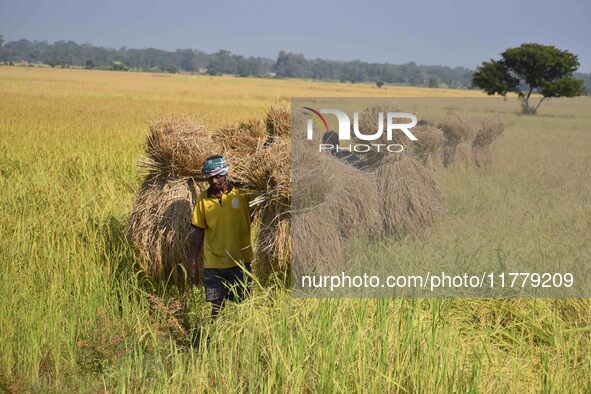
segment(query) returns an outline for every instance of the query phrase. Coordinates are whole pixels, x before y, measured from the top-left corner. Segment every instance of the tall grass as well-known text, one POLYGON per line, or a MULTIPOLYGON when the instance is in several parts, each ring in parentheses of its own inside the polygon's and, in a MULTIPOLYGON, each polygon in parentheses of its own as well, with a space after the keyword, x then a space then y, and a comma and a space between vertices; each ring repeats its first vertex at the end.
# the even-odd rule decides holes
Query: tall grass
MULTIPOLYGON (((589 300, 511 299, 294 299, 280 286, 257 290, 246 304, 229 306, 214 325, 208 323, 208 308, 199 289, 184 297, 151 285, 133 266, 133 255, 122 233, 138 180, 134 171, 148 121, 169 112, 205 117, 210 127, 260 113, 278 96, 307 95, 454 95, 457 91, 374 89, 369 86, 302 82, 53 70, 2 68, 0 75, 0 392, 129 391, 149 392, 242 391, 256 392, 321 391, 414 392, 418 391, 551 392, 591 392, 591 306, 589 300)), ((391 240, 376 257, 404 262, 414 259, 550 260, 589 263, 591 256, 591 179, 589 98, 574 100, 548 102, 537 117, 519 117, 516 102, 477 103, 466 109, 474 116, 497 111, 510 126, 499 142, 498 163, 490 170, 454 169, 437 174, 446 198, 447 213, 429 232, 427 242, 391 240)), ((449 108, 433 108, 433 114, 443 114, 449 108)))

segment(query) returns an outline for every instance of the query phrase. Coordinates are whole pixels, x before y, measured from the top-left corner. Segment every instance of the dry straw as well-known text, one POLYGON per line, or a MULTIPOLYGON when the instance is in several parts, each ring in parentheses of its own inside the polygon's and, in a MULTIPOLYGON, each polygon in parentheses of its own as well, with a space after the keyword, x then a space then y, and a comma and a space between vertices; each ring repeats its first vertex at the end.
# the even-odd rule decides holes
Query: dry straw
POLYGON ((455 147, 454 157, 452 161, 453 165, 464 166, 468 166, 473 165, 474 161, 474 153, 472 147, 472 141, 463 141, 455 147))
POLYGON ((290 245, 289 241, 291 197, 290 169, 291 145, 289 138, 283 137, 275 140, 272 144, 262 148, 253 155, 239 162, 234 170, 234 178, 263 197, 262 202, 257 210, 256 221, 258 229, 256 233, 255 252, 256 261, 255 272, 263 279, 272 272, 285 271, 289 265, 289 257, 290 245))
MULTIPOLYGON (((380 105, 373 105, 368 107, 359 114, 359 130, 367 134, 375 133, 378 129, 378 125, 380 113, 382 113, 384 124, 385 125, 387 113, 390 112, 404 112, 402 108, 394 105, 390 106, 380 105)), ((392 139, 387 141, 387 135, 385 126, 384 126, 382 135, 372 143, 379 144, 402 144, 406 149, 409 141, 407 136, 402 131, 396 130, 392 135, 392 139)))
POLYGON ((185 118, 176 118, 171 117, 151 123, 146 144, 146 159, 138 164, 150 172, 172 177, 187 177, 199 176, 203 161, 209 156, 220 153, 221 149, 212 139, 207 129, 202 125, 185 118))
POLYGON ((189 244, 193 230, 191 223, 193 205, 199 193, 203 190, 203 186, 187 178, 183 179, 177 179, 159 176, 149 176, 144 182, 138 192, 128 222, 126 231, 128 238, 136 251, 141 258, 140 263, 144 271, 152 277, 180 285, 186 284, 186 277, 185 273, 189 263, 189 244))
POLYGON ((255 245, 255 260, 254 270, 256 275, 263 280, 267 278, 271 273, 276 272, 284 273, 289 269, 290 263, 290 254, 291 244, 290 237, 291 215, 274 205, 268 204, 261 208, 257 215, 257 227, 255 245))
POLYGON ((293 167, 292 176, 292 205, 294 209, 299 210, 306 209, 317 206, 325 201, 328 193, 332 190, 335 179, 335 172, 331 166, 335 164, 342 164, 341 162, 327 155, 319 153, 318 151, 303 144, 299 143, 293 146, 292 167, 293 167))
POLYGON ((212 137, 214 142, 223 148, 224 152, 237 155, 253 155, 260 149, 265 142, 268 136, 263 122, 258 120, 248 120, 250 121, 240 122, 236 124, 223 127, 216 130, 212 137))
POLYGON ((269 107, 266 114, 265 123, 267 132, 272 138, 281 137, 289 137, 291 134, 291 122, 292 120, 290 107, 286 104, 278 102, 269 107))
MULTIPOLYGON (((368 107, 359 114, 359 129, 367 134, 375 133, 378 129, 378 124, 380 113, 385 117, 383 119, 386 123, 386 117, 388 112, 403 112, 403 109, 393 104, 389 106, 381 105, 373 105, 368 107)), ((387 134, 384 127, 382 136, 371 143, 388 145, 395 144, 402 145, 404 154, 417 154, 414 149, 421 149, 418 145, 413 143, 401 130, 393 132, 391 141, 387 139, 387 134)), ((370 152, 367 154, 360 155, 360 167, 369 170, 374 169, 380 165, 381 160, 387 156, 398 158, 401 157, 398 153, 393 155, 381 153, 370 152)))
POLYGON ((412 155, 407 154, 400 157, 385 157, 380 164, 373 172, 381 200, 381 212, 385 233, 393 233, 400 237, 411 235, 421 235, 427 227, 433 224, 436 219, 443 210, 443 198, 430 171, 424 166, 412 155))
POLYGON ((242 184, 253 190, 264 194, 265 200, 265 204, 274 204, 288 211, 291 200, 291 184, 290 180, 291 156, 291 139, 284 137, 277 139, 271 144, 256 151, 254 155, 242 157, 242 160, 237 161, 232 171, 232 177, 242 184))
POLYGON ((291 231, 292 243, 292 257, 293 271, 296 276, 304 274, 309 275, 317 273, 337 272, 342 263, 342 246, 341 237, 330 204, 324 203, 315 207, 297 212, 293 215, 291 231))
POLYGON ((438 167, 442 165, 441 152, 445 140, 443 132, 441 129, 427 125, 421 125, 423 126, 418 126, 412 129, 413 134, 417 137, 417 141, 415 142, 413 151, 420 161, 420 162, 430 168, 438 167))
POLYGON ((239 177, 243 172, 247 173, 251 170, 248 163, 253 156, 263 148, 268 136, 263 122, 255 120, 248 121, 226 126, 219 129, 213 134, 212 138, 214 142, 221 146, 221 152, 227 160, 232 171, 229 176, 230 180, 243 184, 235 176, 239 177))
POLYGON ((488 117, 481 120, 478 125, 479 126, 478 131, 472 145, 475 164, 480 167, 490 166, 494 160, 494 143, 499 136, 504 132, 504 123, 497 117, 488 117))
MULTIPOLYGON (((411 235, 421 235, 436 219, 443 210, 443 198, 431 173, 427 167, 436 165, 440 162, 439 156, 445 140, 443 131, 428 124, 424 124, 412 130, 417 132, 418 143, 412 143, 401 133, 393 134, 393 141, 380 140, 380 143, 397 143, 404 146, 404 152, 393 154, 377 154, 369 157, 364 164, 367 170, 371 172, 380 201, 379 205, 384 234, 394 234, 400 237, 411 235)), ((366 109, 360 116, 360 127, 375 131, 379 112, 393 111, 380 106, 373 106, 366 109)))
MULTIPOLYGON (((301 243, 306 244, 304 257, 316 262, 331 261, 340 254, 335 254, 334 248, 328 248, 323 245, 327 238, 317 236, 323 227, 325 234, 340 234, 335 220, 344 209, 339 209, 341 202, 347 195, 344 191, 340 191, 341 198, 327 203, 327 195, 334 190, 337 183, 344 189, 346 182, 337 176, 336 167, 348 167, 343 163, 300 146, 292 153, 291 139, 284 137, 277 137, 273 143, 259 151, 250 160, 242 162, 245 167, 237 169, 239 179, 246 184, 264 194, 264 200, 257 215, 256 256, 255 272, 264 278, 271 272, 284 272, 289 268, 293 250, 301 251, 301 243), (291 178, 292 158, 297 163, 294 167, 293 183, 291 178), (307 212, 323 213, 323 217, 313 215, 307 212), (305 224, 294 228, 293 223, 305 224), (317 223, 309 223, 314 217, 317 223)), ((357 213, 350 208, 348 215, 357 213)), ((372 215, 365 215, 362 220, 366 220, 372 215)), ((340 238, 335 245, 340 249, 340 238)), ((377 211, 373 216, 375 222, 377 216, 377 211)))
MULTIPOLYGON (((306 253, 300 255, 314 262, 327 262, 339 258, 340 254, 334 251, 334 247, 341 248, 340 237, 349 237, 362 232, 378 236, 381 232, 381 219, 379 215, 379 199, 374 185, 366 174, 332 157, 324 155, 299 145, 291 152, 291 141, 286 138, 278 138, 271 145, 256 153, 249 162, 245 161, 246 168, 238 170, 240 179, 265 194, 265 199, 257 216, 258 229, 255 249, 257 258, 256 271, 263 275, 276 271, 284 271, 289 267, 290 251, 306 253), (291 160, 294 160, 293 178, 290 179, 291 160), (338 243, 331 238, 335 233, 339 236, 338 243), (320 231, 327 235, 318 237, 320 231), (331 240, 330 247, 324 244, 331 240), (313 218, 318 223, 310 223, 313 218)), ((295 262, 303 262, 297 258, 295 262)))
POLYGON ((442 154, 442 159, 444 166, 472 164, 473 158, 471 146, 474 135, 474 126, 471 121, 463 119, 454 112, 449 112, 445 118, 438 123, 438 127, 443 131, 444 139, 444 143, 441 150, 442 154))
POLYGON ((332 157, 327 157, 323 160, 326 161, 325 168, 330 169, 329 176, 319 181, 324 182, 329 182, 330 189, 323 199, 328 203, 340 234, 344 238, 350 238, 357 235, 367 235, 374 237, 382 236, 382 220, 380 214, 380 197, 373 179, 368 174, 349 165, 342 161, 332 157))

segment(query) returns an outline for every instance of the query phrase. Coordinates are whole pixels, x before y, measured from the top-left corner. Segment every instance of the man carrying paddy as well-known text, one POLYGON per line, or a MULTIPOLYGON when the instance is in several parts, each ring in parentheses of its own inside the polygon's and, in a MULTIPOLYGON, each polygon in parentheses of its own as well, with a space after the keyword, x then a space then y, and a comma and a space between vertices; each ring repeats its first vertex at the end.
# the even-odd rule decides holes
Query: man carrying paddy
POLYGON ((216 318, 226 300, 241 302, 247 294, 246 277, 243 267, 250 273, 251 268, 250 264, 253 257, 250 234, 251 228, 249 205, 252 195, 242 190, 227 179, 229 169, 225 159, 221 156, 211 156, 205 160, 202 170, 203 175, 208 178, 209 188, 200 194, 193 209, 192 224, 196 229, 191 245, 191 267, 190 272, 191 278, 195 284, 197 268, 196 264, 197 258, 203 250, 204 282, 206 297, 206 301, 212 303, 212 319, 216 318))

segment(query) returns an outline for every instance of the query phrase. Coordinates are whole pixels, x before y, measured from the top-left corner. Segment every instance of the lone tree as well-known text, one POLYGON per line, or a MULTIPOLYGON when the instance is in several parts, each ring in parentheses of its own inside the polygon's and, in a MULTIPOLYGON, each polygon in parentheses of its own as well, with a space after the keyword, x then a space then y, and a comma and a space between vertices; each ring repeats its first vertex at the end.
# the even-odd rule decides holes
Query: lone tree
POLYGON ((585 94, 583 82, 573 77, 573 73, 579 66, 578 57, 570 52, 558 49, 553 46, 549 46, 533 43, 528 43, 515 48, 509 48, 501 54, 502 60, 492 60, 483 62, 474 73, 472 83, 490 95, 498 94, 505 96, 509 92, 516 92, 521 101, 522 113, 527 114, 535 114, 543 101, 547 98, 554 97, 573 97, 585 94), (543 95, 535 107, 530 105, 529 99, 533 92, 543 95))

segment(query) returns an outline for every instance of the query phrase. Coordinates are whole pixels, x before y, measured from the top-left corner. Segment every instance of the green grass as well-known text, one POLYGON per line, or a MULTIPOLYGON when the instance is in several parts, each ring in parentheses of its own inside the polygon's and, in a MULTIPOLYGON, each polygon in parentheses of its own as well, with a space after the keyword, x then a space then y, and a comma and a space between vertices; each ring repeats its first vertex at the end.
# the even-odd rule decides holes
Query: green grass
MULTIPOLYGON (((591 392, 591 306, 588 299, 296 299, 280 286, 257 290, 247 304, 229 306, 214 325, 207 324, 209 310, 199 289, 180 300, 173 290, 159 291, 133 268, 134 257, 122 233, 139 180, 135 172, 147 120, 167 112, 198 110, 209 97, 187 95, 186 102, 169 104, 155 92, 133 92, 131 81, 120 87, 115 80, 106 88, 90 89, 92 75, 69 81, 67 71, 36 78, 36 70, 12 71, 2 68, 0 72, 0 365, 0 392, 70 392, 124 391, 139 392, 193 392, 197 391, 302 392, 591 392), (201 333, 191 346, 190 327, 201 333)), ((497 166, 485 171, 454 169, 436 174, 448 205, 446 215, 430 230, 426 241, 394 241, 383 247, 381 258, 442 260, 469 259, 537 262, 547 258, 559 265, 575 261, 587 265, 591 260, 591 148, 589 98, 548 101, 536 117, 520 117, 516 102, 474 104, 465 108, 466 114, 477 116, 494 111, 504 118, 509 127, 499 143, 497 166)), ((284 87, 269 86, 259 91, 261 101, 271 102, 284 87)), ((229 86, 233 81, 213 79, 229 86)), ((129 78, 115 73, 108 78, 129 78)), ((240 107, 240 98, 231 105, 240 107)))

